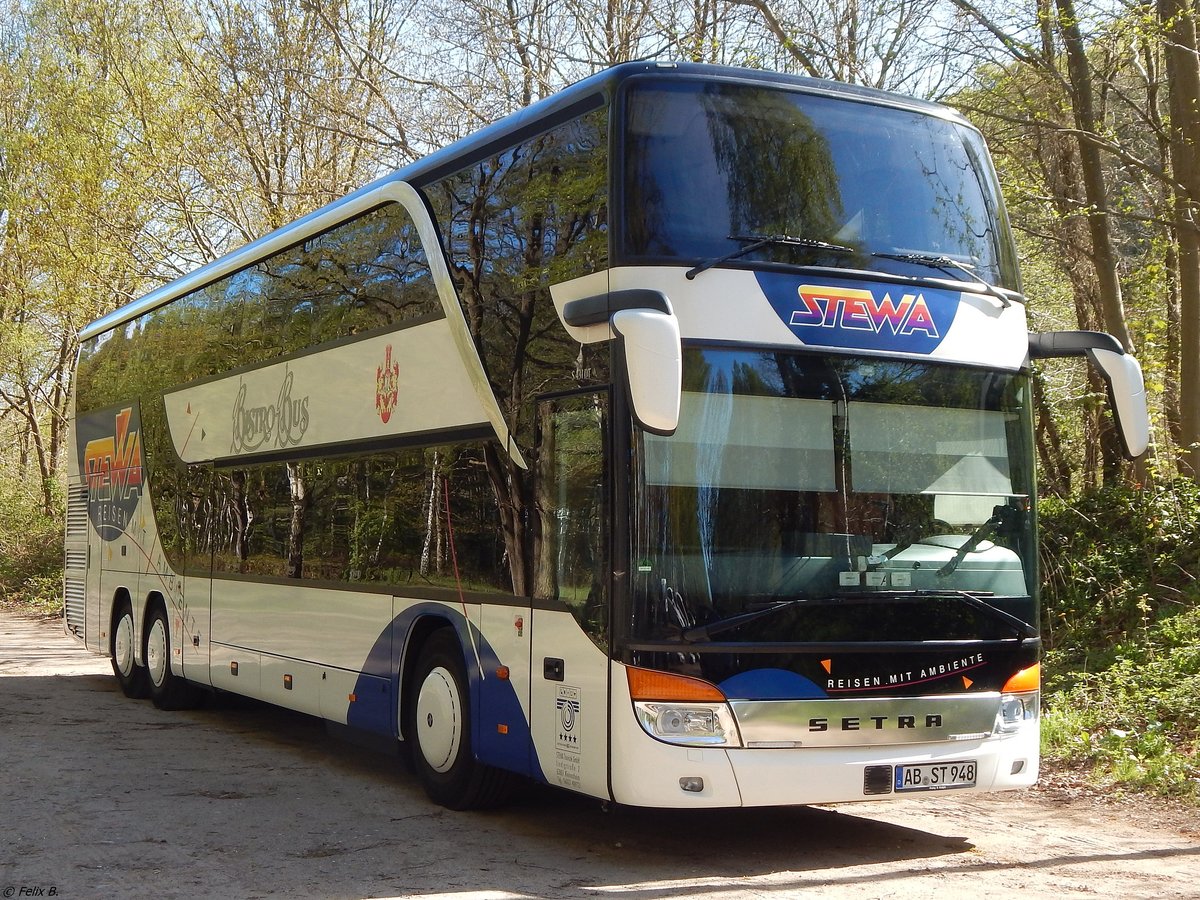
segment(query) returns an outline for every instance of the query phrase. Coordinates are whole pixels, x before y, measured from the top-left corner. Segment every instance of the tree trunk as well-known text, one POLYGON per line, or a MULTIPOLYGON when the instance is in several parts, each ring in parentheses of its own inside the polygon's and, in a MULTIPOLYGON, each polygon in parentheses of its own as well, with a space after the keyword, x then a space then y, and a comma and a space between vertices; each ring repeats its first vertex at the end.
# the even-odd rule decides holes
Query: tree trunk
POLYGON ((302 464, 297 462, 287 462, 286 466, 289 484, 292 510, 289 532, 287 563, 285 573, 289 578, 301 578, 303 574, 303 543, 306 509, 308 502, 307 489, 302 464))
POLYGON ((1109 203, 1100 150, 1091 137, 1096 134, 1098 124, 1094 108, 1094 97, 1090 66, 1072 0, 1056 0, 1067 59, 1073 112, 1076 126, 1079 157, 1087 209, 1087 218, 1092 245, 1092 254, 1104 317, 1105 329, 1116 338, 1127 351, 1133 350, 1126 323, 1121 288, 1109 221, 1109 203))
POLYGON ((232 545, 238 564, 238 572, 244 572, 248 555, 248 534, 249 528, 248 505, 245 488, 247 479, 245 470, 232 470, 230 476, 231 487, 229 509, 232 522, 233 536, 232 545))
POLYGON ((1180 469, 1194 477, 1200 474, 1200 234, 1197 230, 1196 211, 1200 195, 1200 87, 1200 61, 1197 57, 1197 39, 1194 8, 1181 0, 1158 0, 1158 15, 1164 30, 1167 81, 1170 86, 1170 120, 1169 138, 1174 190, 1173 226, 1178 248, 1179 328, 1180 339, 1179 416, 1180 469))
MULTIPOLYGON (((420 576, 427 577, 429 573, 431 554, 436 544, 440 544, 440 518, 439 514, 440 503, 439 494, 440 476, 439 453, 434 451, 430 475, 430 485, 427 497, 426 530, 419 566, 420 576)), ((440 574, 440 559, 435 570, 440 574)))

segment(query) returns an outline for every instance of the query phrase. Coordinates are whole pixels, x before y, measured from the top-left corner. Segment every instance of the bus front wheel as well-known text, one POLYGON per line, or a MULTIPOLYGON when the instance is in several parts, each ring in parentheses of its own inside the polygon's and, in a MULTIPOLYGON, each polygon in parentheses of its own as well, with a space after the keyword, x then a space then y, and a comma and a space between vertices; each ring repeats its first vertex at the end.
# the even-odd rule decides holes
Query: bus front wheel
POLYGON ((440 805, 457 810, 495 806, 509 798, 514 775, 475 760, 472 746, 469 683, 459 643, 452 628, 443 628, 433 633, 421 649, 414 674, 414 695, 408 707, 405 737, 413 743, 412 762, 418 778, 429 797, 440 805))

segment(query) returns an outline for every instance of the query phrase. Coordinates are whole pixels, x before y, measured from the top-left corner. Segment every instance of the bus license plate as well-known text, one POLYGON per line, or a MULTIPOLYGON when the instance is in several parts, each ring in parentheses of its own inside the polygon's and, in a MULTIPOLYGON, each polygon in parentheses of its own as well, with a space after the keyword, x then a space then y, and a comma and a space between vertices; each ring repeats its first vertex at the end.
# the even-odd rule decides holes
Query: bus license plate
POLYGON ((894 788, 896 792, 910 792, 972 787, 976 786, 977 772, 977 762, 972 760, 941 763, 932 763, 896 766, 895 773, 894 788))

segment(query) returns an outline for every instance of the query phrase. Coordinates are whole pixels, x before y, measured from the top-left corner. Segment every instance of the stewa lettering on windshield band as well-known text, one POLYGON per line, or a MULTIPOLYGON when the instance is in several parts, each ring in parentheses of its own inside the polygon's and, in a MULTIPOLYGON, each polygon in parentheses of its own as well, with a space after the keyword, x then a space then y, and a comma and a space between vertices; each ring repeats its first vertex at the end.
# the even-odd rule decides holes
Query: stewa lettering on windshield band
POLYGON ((295 373, 285 368, 285 374, 275 404, 251 407, 245 405, 248 386, 243 380, 240 384, 233 411, 231 452, 238 453, 252 452, 264 447, 284 448, 298 444, 309 426, 308 395, 294 401, 291 396, 295 373))
POLYGON ((922 294, 903 294, 898 304, 894 301, 887 291, 879 301, 870 290, 850 289, 833 289, 827 286, 800 285, 797 292, 802 307, 792 313, 789 323, 794 326, 835 327, 880 333, 886 328, 893 334, 907 335, 919 332, 933 338, 941 337, 922 294))
POLYGON ((755 278, 775 312, 798 340, 807 345, 876 351, 928 354, 936 350, 953 325, 960 306, 960 293, 924 286, 918 291, 906 291, 899 287, 849 279, 830 284, 813 284, 786 273, 756 272, 755 278))

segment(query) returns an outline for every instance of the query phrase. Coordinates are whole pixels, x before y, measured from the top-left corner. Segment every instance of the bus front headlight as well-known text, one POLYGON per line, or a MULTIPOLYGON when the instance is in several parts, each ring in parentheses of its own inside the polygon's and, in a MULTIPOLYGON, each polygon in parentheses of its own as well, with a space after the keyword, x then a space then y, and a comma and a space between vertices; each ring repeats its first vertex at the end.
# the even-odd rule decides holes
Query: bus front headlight
POLYGON ((733 723, 732 712, 726 704, 692 704, 649 702, 634 702, 638 720, 646 732, 657 739, 676 744, 700 746, 740 746, 737 730, 733 723))
POLYGON ((996 731, 1000 733, 1015 733, 1026 723, 1038 720, 1040 705, 1040 692, 1034 692, 1015 694, 1002 694, 1000 708, 997 718, 996 731))
POLYGON ((639 724, 651 737, 677 745, 742 747, 741 740, 732 711, 720 689, 711 683, 697 678, 635 667, 626 667, 630 695, 639 724))
POLYGON ((1031 666, 1018 672, 1008 679, 1001 690, 1001 701, 995 727, 996 733, 1007 734, 1018 732, 1026 723, 1038 721, 1040 706, 1040 664, 1036 663, 1031 666))

